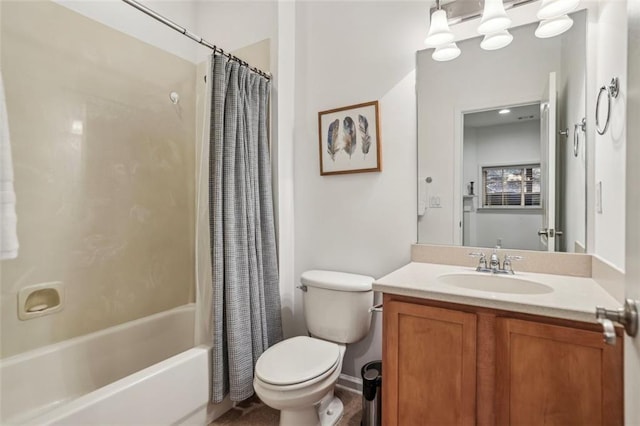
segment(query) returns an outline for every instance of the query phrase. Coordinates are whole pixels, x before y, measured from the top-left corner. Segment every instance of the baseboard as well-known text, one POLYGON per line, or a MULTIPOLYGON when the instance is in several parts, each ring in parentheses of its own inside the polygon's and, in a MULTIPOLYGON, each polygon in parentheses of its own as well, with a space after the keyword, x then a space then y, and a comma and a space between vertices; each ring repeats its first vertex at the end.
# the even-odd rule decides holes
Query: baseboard
POLYGON ((346 390, 358 393, 362 393, 363 384, 361 379, 356 377, 351 376, 344 374, 340 374, 336 386, 337 386, 346 390))

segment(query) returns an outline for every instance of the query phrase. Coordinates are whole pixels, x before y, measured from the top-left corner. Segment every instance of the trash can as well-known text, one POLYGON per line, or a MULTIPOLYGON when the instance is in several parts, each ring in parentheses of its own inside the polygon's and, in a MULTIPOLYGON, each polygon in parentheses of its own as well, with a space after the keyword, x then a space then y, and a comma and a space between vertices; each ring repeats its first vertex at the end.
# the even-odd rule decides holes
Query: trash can
POLYGON ((361 426, 381 426, 382 422, 381 414, 382 402, 381 390, 382 380, 382 361, 373 361, 364 365, 361 370, 361 374, 363 382, 362 415, 361 426))

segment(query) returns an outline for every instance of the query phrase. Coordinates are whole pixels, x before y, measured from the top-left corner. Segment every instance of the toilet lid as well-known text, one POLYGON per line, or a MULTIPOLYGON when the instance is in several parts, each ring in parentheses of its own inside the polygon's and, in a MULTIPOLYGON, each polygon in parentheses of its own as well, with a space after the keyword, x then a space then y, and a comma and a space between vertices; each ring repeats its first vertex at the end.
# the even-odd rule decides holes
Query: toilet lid
POLYGON ((280 342, 268 349, 259 357, 255 368, 256 376, 265 383, 276 385, 290 385, 307 381, 324 374, 338 363, 340 353, 338 344, 304 336, 298 336, 280 342))

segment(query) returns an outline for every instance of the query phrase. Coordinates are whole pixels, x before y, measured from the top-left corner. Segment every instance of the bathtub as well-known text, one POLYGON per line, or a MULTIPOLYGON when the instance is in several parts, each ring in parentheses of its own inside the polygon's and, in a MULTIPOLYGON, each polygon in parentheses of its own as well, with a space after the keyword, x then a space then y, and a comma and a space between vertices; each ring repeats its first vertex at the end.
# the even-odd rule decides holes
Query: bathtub
POLYGON ((189 304, 117 326, 0 360, 0 424, 35 424, 39 425, 60 424, 206 424, 209 392, 209 348, 204 346, 194 347, 194 328, 195 304, 189 304))

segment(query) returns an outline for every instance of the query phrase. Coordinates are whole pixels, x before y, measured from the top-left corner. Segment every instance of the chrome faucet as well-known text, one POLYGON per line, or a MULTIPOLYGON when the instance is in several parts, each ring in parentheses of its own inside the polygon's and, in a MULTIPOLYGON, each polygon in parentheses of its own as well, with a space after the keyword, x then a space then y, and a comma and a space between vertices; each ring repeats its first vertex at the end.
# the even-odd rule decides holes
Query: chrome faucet
POLYGON ((468 255, 472 257, 477 257, 479 258, 479 262, 477 268, 476 266, 476 271, 479 272, 492 272, 490 271, 492 270, 487 267, 487 260, 485 254, 481 252, 473 252, 468 255))
POLYGON ((523 256, 505 255, 501 267, 501 264, 498 253, 499 246, 493 249, 494 250, 487 265, 487 259, 485 254, 481 252, 475 252, 469 253, 469 256, 478 257, 479 261, 476 271, 497 274, 508 274, 512 275, 515 274, 512 267, 512 261, 522 260, 523 256))
POLYGON ((512 260, 519 261, 517 260, 521 260, 524 258, 522 256, 510 255, 505 255, 504 258, 502 271, 500 272, 513 275, 515 273, 512 268, 512 260))
POLYGON ((499 246, 494 247, 494 248, 490 258, 490 263, 489 263, 491 271, 494 273, 496 273, 500 272, 500 262, 497 251, 501 248, 499 246))

